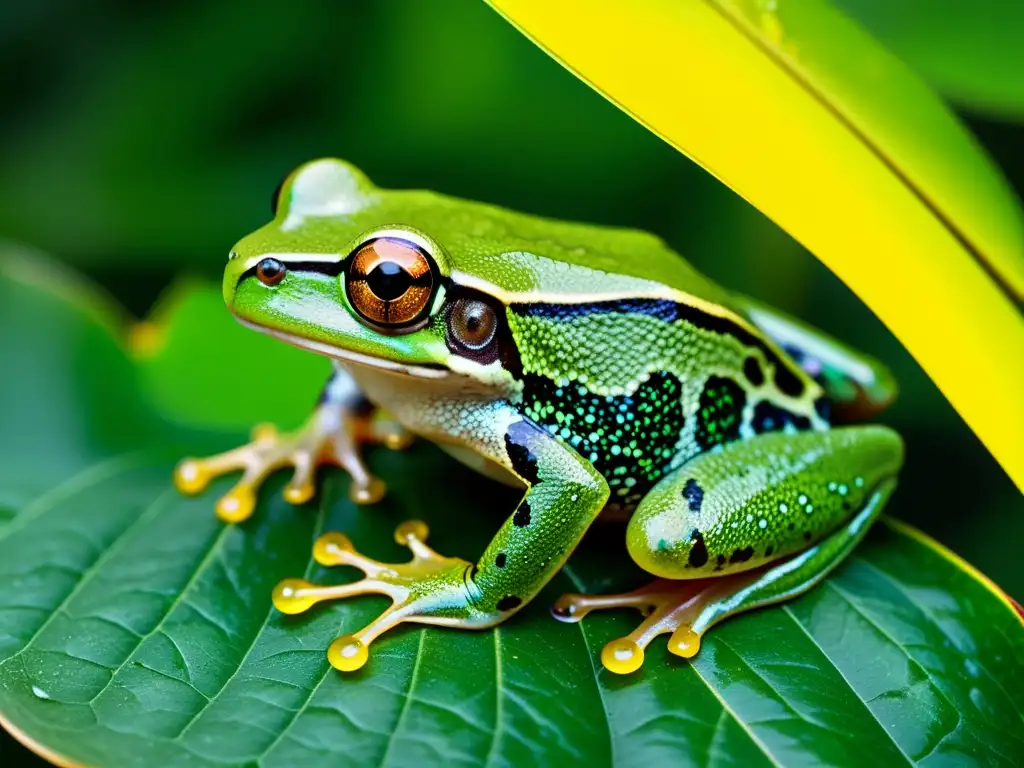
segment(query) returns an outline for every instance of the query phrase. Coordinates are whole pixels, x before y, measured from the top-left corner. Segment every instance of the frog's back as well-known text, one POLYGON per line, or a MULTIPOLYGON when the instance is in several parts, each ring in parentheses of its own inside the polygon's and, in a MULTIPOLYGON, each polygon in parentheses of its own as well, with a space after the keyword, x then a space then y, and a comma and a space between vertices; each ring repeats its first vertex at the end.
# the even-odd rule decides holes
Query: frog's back
POLYGON ((339 161, 317 161, 303 168, 282 189, 288 201, 274 225, 261 229, 246 246, 270 254, 279 246, 290 253, 344 254, 374 232, 393 230, 420 235, 434 256, 450 290, 474 292, 503 309, 511 344, 499 361, 506 391, 523 414, 569 443, 610 481, 613 503, 630 507, 667 472, 703 452, 768 431, 829 428, 827 402, 822 388, 751 318, 755 315, 651 234, 638 231, 556 221, 425 191, 396 191, 377 188, 355 168, 339 161))
POLYGON ((452 280, 504 299, 508 324, 517 349, 516 372, 522 383, 521 409, 526 416, 563 438, 599 470, 611 486, 611 505, 631 509, 662 476, 697 455, 724 444, 771 431, 798 431, 829 428, 822 389, 737 307, 729 293, 704 277, 656 236, 640 231, 554 221, 427 192, 387 193, 405 223, 429 233, 444 232, 441 241, 452 263, 452 280))
POLYGON ((248 249, 261 252, 302 252, 312 254, 337 254, 345 244, 357 244, 369 232, 390 229, 417 231, 441 247, 445 257, 442 271, 450 271, 453 281, 485 282, 491 294, 509 302, 515 297, 549 296, 554 300, 584 300, 598 292, 603 296, 656 296, 672 290, 725 306, 731 302, 728 293, 703 276, 654 235, 637 230, 558 221, 424 190, 395 190, 379 188, 356 167, 337 159, 314 161, 296 170, 282 186, 284 201, 279 226, 266 227, 247 238, 248 249), (316 226, 302 226, 311 219, 316 226))
POLYGON ((441 243, 450 258, 455 272, 465 275, 484 276, 500 291, 509 294, 563 296, 575 293, 610 292, 655 293, 657 285, 727 306, 730 295, 696 270, 655 235, 638 230, 554 220, 426 191, 380 191, 377 204, 368 211, 367 229, 399 221, 431 235, 441 243))

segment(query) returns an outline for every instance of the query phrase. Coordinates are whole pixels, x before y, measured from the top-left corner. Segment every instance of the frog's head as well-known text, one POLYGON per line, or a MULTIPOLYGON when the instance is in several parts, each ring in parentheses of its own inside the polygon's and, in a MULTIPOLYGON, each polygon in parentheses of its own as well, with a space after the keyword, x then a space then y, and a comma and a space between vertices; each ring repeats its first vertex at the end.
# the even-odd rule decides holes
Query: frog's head
POLYGON ((239 242, 232 250, 222 286, 228 307, 245 324, 299 347, 341 360, 423 379, 470 379, 498 389, 511 383, 501 359, 503 325, 501 303, 483 293, 460 287, 451 281, 452 263, 442 246, 428 233, 403 221, 409 204, 393 201, 393 193, 378 190, 358 169, 339 160, 318 160, 300 167, 284 180, 274 198, 274 220, 239 242))

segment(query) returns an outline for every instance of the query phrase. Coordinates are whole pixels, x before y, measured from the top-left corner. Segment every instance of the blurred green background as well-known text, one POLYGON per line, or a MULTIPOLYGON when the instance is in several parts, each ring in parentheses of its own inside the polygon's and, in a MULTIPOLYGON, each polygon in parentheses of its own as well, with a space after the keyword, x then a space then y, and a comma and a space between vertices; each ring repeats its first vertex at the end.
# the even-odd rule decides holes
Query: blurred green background
MULTIPOLYGON (((143 316, 170 282, 185 273, 217 279, 230 245, 268 218, 271 192, 290 168, 316 156, 335 155, 353 161, 384 187, 424 187, 554 217, 645 228, 659 234, 715 280, 775 304, 886 360, 902 383, 902 397, 884 419, 905 434, 910 453, 893 513, 921 527, 976 564, 1019 599, 1024 597, 1024 573, 1018 552, 1024 533, 1024 498, 891 334, 828 270, 760 213, 575 79, 478 0, 404 0, 266 3, 238 0, 133 3, 126 0, 39 0, 0 5, 0 93, 5 108, 0 126, 0 236, 42 248, 93 277, 136 315, 143 316)), ((1024 188, 1024 3, 992 0, 843 0, 839 3, 948 96, 1018 191, 1024 188)), ((908 291, 923 313, 942 312, 908 291)))

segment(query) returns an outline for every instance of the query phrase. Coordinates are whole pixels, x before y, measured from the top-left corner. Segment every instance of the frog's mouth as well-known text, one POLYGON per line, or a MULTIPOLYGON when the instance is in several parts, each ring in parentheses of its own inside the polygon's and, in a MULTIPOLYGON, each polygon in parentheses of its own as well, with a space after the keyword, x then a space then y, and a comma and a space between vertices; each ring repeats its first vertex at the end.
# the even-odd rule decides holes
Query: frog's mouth
POLYGON ((308 339, 277 330, 267 328, 236 316, 237 320, 246 327, 284 342, 292 346, 345 363, 364 366, 414 378, 438 380, 449 377, 453 373, 443 366, 432 364, 408 364, 343 349, 326 343, 308 339))

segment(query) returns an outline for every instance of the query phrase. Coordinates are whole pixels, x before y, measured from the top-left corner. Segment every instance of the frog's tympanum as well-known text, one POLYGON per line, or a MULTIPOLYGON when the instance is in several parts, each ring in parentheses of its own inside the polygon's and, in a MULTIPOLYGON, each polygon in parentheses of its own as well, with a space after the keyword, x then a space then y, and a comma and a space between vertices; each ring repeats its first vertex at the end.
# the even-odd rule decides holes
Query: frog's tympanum
POLYGON ((880 411, 895 395, 891 377, 873 360, 781 313, 713 285, 652 234, 554 221, 428 192, 379 190, 357 169, 339 160, 318 160, 294 170, 275 197, 273 221, 240 241, 231 252, 222 287, 228 307, 244 325, 334 360, 334 372, 309 423, 294 436, 258 427, 251 444, 214 458, 185 460, 176 473, 180 490, 196 494, 215 476, 242 469, 243 479, 216 507, 223 520, 238 523, 253 513, 258 485, 273 469, 295 467, 285 497, 297 504, 312 498, 317 465, 335 463, 350 473, 353 499, 372 503, 385 489, 361 461, 360 447, 375 442, 399 448, 416 434, 434 442, 471 467, 524 488, 524 495, 481 555, 472 560, 443 556, 426 545, 427 527, 417 520, 402 524, 395 536, 413 552, 409 563, 384 564, 365 557, 342 533, 326 533, 313 548, 318 563, 361 568, 365 579, 338 587, 288 579, 275 588, 274 605, 285 613, 300 613, 317 602, 382 592, 393 605, 367 627, 336 640, 327 651, 332 665, 348 672, 364 665, 373 639, 403 621, 479 630, 503 622, 532 600, 564 563, 603 509, 629 516, 625 545, 633 560, 657 578, 649 587, 619 595, 565 595, 552 608, 557 618, 575 622, 594 610, 632 605, 646 616, 634 632, 605 646, 601 661, 614 673, 638 670, 651 639, 665 633, 672 653, 691 658, 707 628, 731 615, 792 597, 812 588, 858 543, 892 494, 904 451, 898 434, 882 426, 835 426, 880 411))

